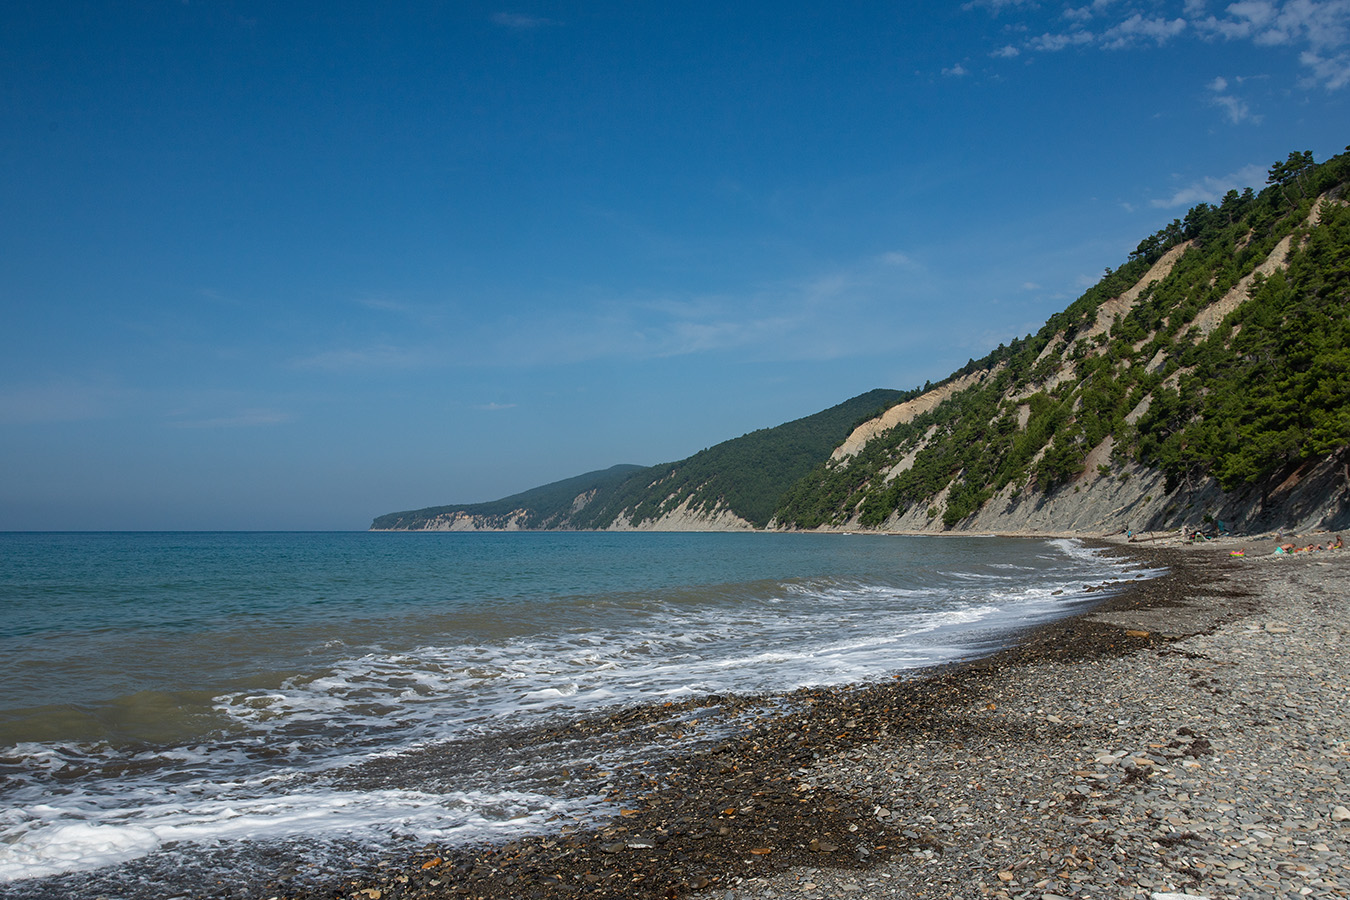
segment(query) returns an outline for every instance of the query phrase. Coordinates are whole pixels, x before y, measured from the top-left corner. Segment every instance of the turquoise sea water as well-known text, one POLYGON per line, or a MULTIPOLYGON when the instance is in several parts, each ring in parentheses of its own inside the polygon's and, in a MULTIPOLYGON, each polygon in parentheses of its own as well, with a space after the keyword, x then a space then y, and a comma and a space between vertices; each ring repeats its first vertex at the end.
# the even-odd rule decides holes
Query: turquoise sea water
POLYGON ((776 534, 0 533, 0 828, 0 894, 43 896, 60 872, 113 873, 134 863, 141 882, 155 865, 168 873, 188 858, 247 842, 305 839, 377 845, 397 838, 471 841, 594 813, 598 798, 557 795, 526 775, 483 764, 448 781, 374 784, 349 776, 369 761, 621 704, 863 681, 993 649, 1017 628, 1072 612, 1086 602, 1083 585, 1148 574, 1069 541, 776 534))

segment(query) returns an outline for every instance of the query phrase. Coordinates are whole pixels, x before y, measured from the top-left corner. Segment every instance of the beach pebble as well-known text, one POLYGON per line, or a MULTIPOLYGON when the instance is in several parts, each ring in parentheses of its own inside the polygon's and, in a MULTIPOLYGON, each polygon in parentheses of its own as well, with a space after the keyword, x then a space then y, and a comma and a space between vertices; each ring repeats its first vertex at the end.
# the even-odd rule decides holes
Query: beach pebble
MULTIPOLYGON (((612 820, 644 837, 615 832, 539 853, 537 871, 563 877, 557 888, 572 887, 583 872, 601 876, 597 889, 626 885, 624 897, 703 896, 741 900, 836 897, 1032 900, 1115 898, 1178 900, 1350 897, 1350 743, 1350 668, 1344 663, 1350 642, 1350 554, 1318 567, 1296 559, 1277 566, 1193 549, 1178 557, 1157 552, 1150 564, 1173 568, 1168 578, 1141 583, 1082 618, 1030 635, 1020 649, 914 682, 806 691, 775 703, 752 736, 694 761, 670 790, 668 815, 655 804, 612 820), (1150 631, 1154 644, 1122 636, 1129 630, 1150 631)), ((528 895, 526 878, 513 887, 459 876, 472 895, 501 900, 528 895)), ((446 864, 435 869, 439 879, 477 869, 446 864)), ((653 780, 632 793, 664 798, 653 780)))

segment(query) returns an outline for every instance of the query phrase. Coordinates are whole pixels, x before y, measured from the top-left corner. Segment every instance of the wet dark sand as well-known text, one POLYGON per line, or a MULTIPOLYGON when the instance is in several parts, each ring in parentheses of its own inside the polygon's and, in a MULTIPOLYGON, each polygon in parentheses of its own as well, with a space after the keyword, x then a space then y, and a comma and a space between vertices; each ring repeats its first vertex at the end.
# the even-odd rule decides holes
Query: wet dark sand
MULTIPOLYGON (((587 763, 550 774, 556 788, 582 795, 601 791, 622 810, 609 820, 498 845, 418 848, 371 868, 318 882, 281 879, 267 886, 261 897, 389 899, 442 897, 525 898, 537 897, 662 898, 701 894, 722 897, 730 887, 808 866, 862 874, 900 856, 943 846, 938 836, 921 830, 893 828, 863 793, 817 787, 807 779, 817 762, 843 754, 868 752, 882 741, 887 747, 996 741, 1008 746, 1045 740, 1042 729, 969 714, 982 700, 1038 666, 1113 658, 1166 647, 1169 642, 1252 612, 1254 600, 1231 575, 1241 567, 1225 551, 1112 546, 1109 550, 1170 571, 1159 579, 1110 587, 1119 592, 1085 614, 1030 630, 1012 647, 989 656, 878 684, 800 691, 780 698, 710 698, 659 707, 641 707, 578 722, 563 729, 519 733, 473 750, 474 755, 501 753, 528 757, 530 747, 571 743, 579 760, 618 742, 667 738, 676 753, 651 765, 606 773, 587 763), (685 748, 698 732, 686 719, 695 712, 738 717, 730 737, 685 748)), ((434 748, 382 764, 419 770, 418 781, 440 766, 451 776, 463 749, 434 748)), ((234 893, 223 884, 208 896, 234 893)), ((380 779, 397 778, 397 770, 379 773, 380 779)))

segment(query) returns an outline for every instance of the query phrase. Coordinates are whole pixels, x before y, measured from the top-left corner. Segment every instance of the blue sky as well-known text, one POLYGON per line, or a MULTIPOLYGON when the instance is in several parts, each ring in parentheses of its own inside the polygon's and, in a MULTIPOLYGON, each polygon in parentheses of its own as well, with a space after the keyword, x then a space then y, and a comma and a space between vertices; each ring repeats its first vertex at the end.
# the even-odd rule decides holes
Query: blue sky
POLYGON ((668 462, 743 433, 813 413, 874 387, 913 388, 1040 326, 1168 220, 1232 187, 1263 186, 1267 167, 1296 149, 1324 160, 1350 143, 1350 0, 889 3, 486 3, 18 2, 0 11, 0 529, 360 529, 384 511, 490 499, 615 463, 668 462))

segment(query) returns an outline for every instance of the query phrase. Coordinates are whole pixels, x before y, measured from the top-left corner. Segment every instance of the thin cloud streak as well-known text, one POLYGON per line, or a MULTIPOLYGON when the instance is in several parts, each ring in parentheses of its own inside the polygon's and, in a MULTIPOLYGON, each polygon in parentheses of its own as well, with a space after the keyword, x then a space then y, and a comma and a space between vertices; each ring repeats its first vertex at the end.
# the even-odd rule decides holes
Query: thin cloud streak
POLYGON ((1230 190, 1240 190, 1247 187, 1260 187, 1264 182, 1267 174, 1264 168, 1254 164, 1245 167, 1231 174, 1219 177, 1206 177, 1197 182, 1175 191, 1170 197, 1151 200, 1151 207, 1167 209, 1190 207, 1202 202, 1214 204, 1218 202, 1230 190))
POLYGON ((531 30, 554 24, 551 20, 546 18, 527 14, 500 12, 492 15, 492 21, 496 24, 506 28, 518 30, 531 30))
POLYGON ((889 344, 894 336, 887 319, 904 301, 930 289, 932 280, 924 265, 911 254, 894 250, 792 282, 757 286, 742 293, 612 298, 562 312, 552 303, 533 313, 518 312, 479 323, 472 328, 426 327, 422 322, 368 346, 337 346, 289 361, 289 368, 332 374, 462 369, 480 366, 530 368, 573 365, 606 360, 650 360, 735 353, 747 359, 820 360, 889 344))

